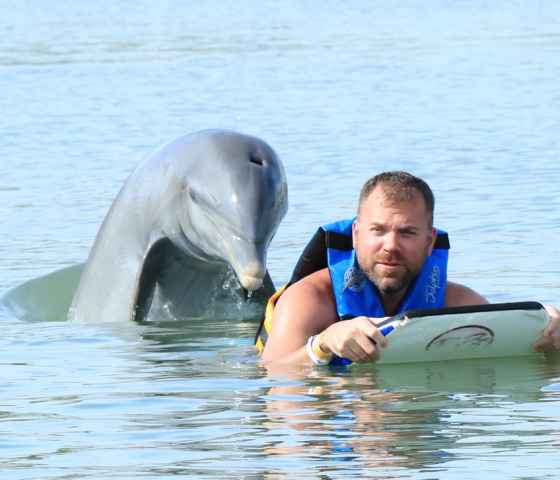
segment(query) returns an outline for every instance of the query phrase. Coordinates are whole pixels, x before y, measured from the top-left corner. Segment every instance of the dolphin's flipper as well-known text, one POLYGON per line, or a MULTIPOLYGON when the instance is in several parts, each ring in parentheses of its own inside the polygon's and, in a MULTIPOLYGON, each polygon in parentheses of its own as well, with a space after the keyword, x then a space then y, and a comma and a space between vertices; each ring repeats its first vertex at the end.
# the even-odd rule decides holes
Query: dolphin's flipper
POLYGON ((29 321, 65 321, 75 291, 79 283, 84 264, 76 264, 28 281, 8 291, 2 299, 2 303, 15 314, 17 318, 29 321))

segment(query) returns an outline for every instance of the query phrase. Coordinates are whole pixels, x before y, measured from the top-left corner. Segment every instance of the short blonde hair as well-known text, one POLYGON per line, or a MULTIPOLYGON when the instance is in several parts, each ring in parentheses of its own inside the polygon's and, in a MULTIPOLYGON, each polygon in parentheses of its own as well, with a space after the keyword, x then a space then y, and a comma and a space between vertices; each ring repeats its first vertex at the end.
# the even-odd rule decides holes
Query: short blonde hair
POLYGON ((376 175, 367 180, 363 186, 360 193, 358 207, 358 214, 359 216, 361 206, 377 186, 381 184, 391 187, 384 190, 389 198, 395 201, 410 201, 419 192, 423 198, 428 214, 428 226, 432 229, 435 204, 435 199, 432 191, 428 184, 423 180, 405 171, 387 171, 376 175))

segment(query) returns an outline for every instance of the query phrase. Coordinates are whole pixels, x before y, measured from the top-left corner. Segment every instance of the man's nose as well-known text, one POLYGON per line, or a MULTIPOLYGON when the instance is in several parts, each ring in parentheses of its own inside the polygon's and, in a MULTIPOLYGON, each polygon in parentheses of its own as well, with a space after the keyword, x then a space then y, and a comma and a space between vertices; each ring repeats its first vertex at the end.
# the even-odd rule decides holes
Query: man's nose
POLYGON ((384 239, 383 247, 385 251, 390 252, 398 251, 399 247, 399 243, 398 236, 396 232, 387 232, 385 236, 384 234, 384 239))

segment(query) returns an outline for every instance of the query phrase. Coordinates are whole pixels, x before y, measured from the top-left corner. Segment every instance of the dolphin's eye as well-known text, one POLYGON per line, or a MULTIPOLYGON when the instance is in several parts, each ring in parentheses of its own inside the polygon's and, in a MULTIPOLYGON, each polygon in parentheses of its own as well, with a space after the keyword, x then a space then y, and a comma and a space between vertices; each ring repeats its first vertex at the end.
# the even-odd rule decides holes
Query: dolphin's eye
POLYGON ((209 206, 214 206, 219 204, 218 200, 209 192, 199 191, 194 190, 191 186, 187 190, 190 198, 193 202, 197 204, 203 204, 209 206))
POLYGON ((197 194, 193 188, 191 187, 186 187, 186 189, 185 189, 188 195, 193 202, 198 203, 199 199, 197 194))
POLYGON ((264 162, 263 162, 262 158, 258 156, 255 154, 251 153, 249 157, 249 161, 257 165, 262 166, 264 162))

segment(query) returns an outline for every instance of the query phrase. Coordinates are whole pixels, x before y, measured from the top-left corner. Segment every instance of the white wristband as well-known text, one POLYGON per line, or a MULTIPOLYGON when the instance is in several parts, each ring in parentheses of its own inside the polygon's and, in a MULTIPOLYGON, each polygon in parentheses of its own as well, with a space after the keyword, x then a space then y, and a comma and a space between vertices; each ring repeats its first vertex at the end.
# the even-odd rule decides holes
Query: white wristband
POLYGON ((316 365, 328 365, 332 358, 332 354, 322 358, 317 355, 314 350, 314 343, 318 335, 314 335, 309 337, 306 344, 306 351, 308 355, 312 362, 316 365))

